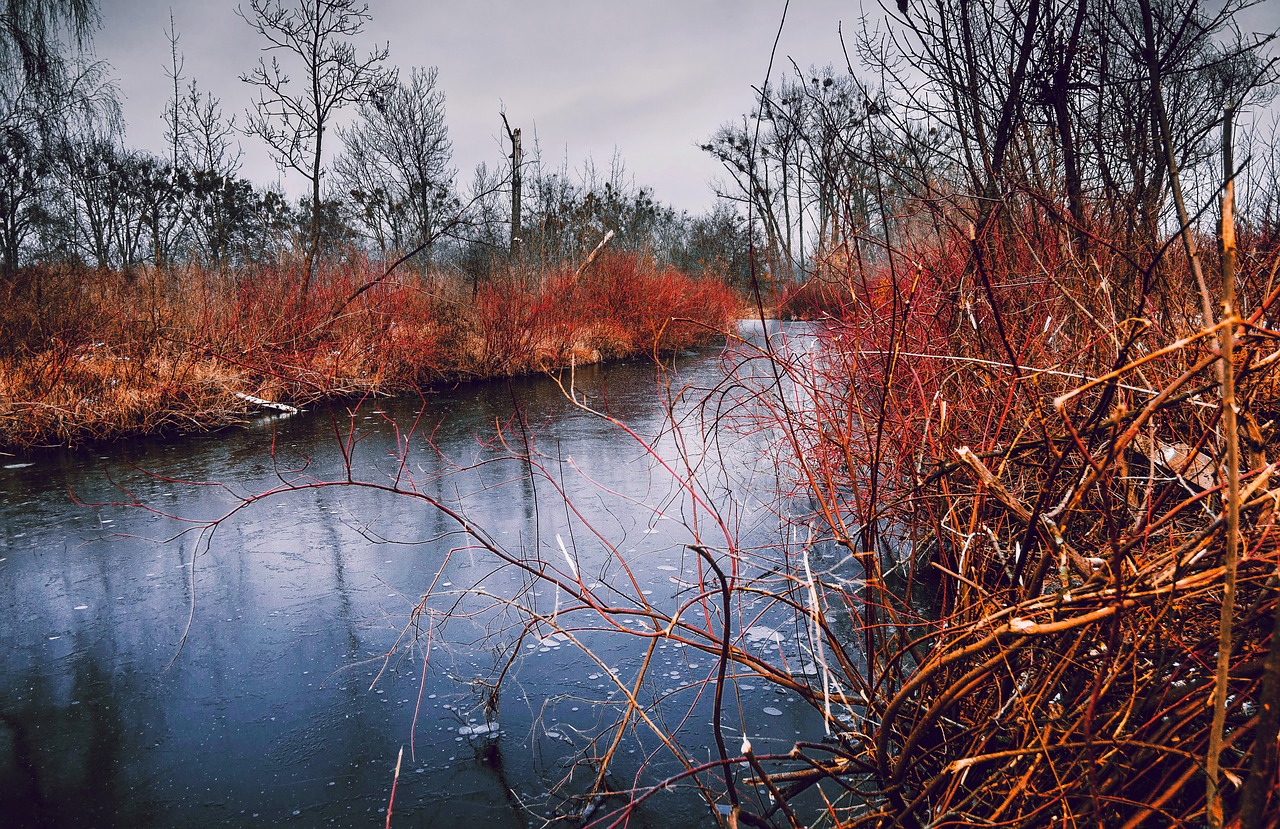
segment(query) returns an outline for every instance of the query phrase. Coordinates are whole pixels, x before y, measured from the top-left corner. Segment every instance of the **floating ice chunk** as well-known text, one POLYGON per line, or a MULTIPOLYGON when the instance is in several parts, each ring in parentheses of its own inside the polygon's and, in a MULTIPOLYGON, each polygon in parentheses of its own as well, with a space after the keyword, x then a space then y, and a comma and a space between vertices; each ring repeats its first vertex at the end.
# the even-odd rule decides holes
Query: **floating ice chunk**
POLYGON ((234 396, 246 402, 262 408, 268 408, 283 412, 287 414, 296 414, 301 410, 291 405, 273 402, 255 396, 236 392, 234 396))
POLYGON ((458 732, 459 736, 478 736, 478 737, 496 734, 500 730, 499 722, 493 722, 459 727, 458 732))
POLYGON ((783 640, 782 634, 773 628, 763 625, 753 625, 745 631, 746 640, 751 644, 762 645, 772 642, 777 643, 783 640))
POLYGON ((784 713, 779 709, 775 707, 769 706, 762 709, 764 713, 770 716, 780 716, 784 713))
POLYGON ((670 565, 659 565, 655 568, 660 571, 678 572, 678 568, 670 565))

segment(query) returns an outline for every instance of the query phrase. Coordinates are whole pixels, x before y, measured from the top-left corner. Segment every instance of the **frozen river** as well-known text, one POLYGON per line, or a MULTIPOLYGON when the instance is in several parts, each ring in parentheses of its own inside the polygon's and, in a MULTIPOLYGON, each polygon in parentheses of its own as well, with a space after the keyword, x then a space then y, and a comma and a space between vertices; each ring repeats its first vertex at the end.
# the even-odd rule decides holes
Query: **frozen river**
MULTIPOLYGON (((710 726, 717 658, 675 638, 652 637, 647 607, 718 631, 717 597, 699 599, 698 584, 714 584, 686 544, 765 541, 779 530, 776 515, 744 493, 773 491, 775 470, 759 456, 763 435, 718 436, 706 430, 701 413, 725 375, 718 348, 681 356, 665 390, 653 365, 635 362, 576 372, 575 391, 654 447, 653 454, 616 424, 573 407, 550 378, 470 384, 416 401, 365 401, 353 415, 340 407, 258 422, 246 429, 171 441, 134 442, 98 451, 7 459, 0 474, 0 795, 13 826, 99 827, 383 825, 398 755, 404 750, 392 819, 398 826, 539 826, 557 810, 581 810, 597 769, 583 759, 609 750, 622 700, 635 690, 648 718, 682 746, 687 760, 678 761, 652 727, 633 716, 614 753, 607 784, 616 791, 651 784, 716 756, 710 726), (542 562, 623 612, 606 622, 549 582, 533 579, 528 562, 542 562), (355 479, 417 492, 414 497, 366 487, 301 488, 253 501, 253 496, 284 485, 345 479, 345 454, 355 479), (505 564, 426 498, 445 504, 522 567, 505 564), (208 520, 235 511, 213 531, 178 519, 208 520), (674 421, 668 415, 668 398, 682 388, 674 421), (678 485, 697 471, 697 496, 678 485), (538 472, 516 457, 531 446, 538 472), (135 499, 149 509, 105 504, 135 499), (489 689, 504 670, 500 696, 489 689)), ((757 752, 784 751, 817 720, 800 701, 754 678, 729 676, 722 719, 732 751, 746 722, 757 752)), ((707 825, 708 803, 691 782, 724 788, 718 771, 687 779, 640 805, 631 825, 707 825)), ((764 617, 742 620, 744 642, 785 655, 791 637, 764 617)), ((615 796, 596 805, 605 813, 627 801, 615 796)))

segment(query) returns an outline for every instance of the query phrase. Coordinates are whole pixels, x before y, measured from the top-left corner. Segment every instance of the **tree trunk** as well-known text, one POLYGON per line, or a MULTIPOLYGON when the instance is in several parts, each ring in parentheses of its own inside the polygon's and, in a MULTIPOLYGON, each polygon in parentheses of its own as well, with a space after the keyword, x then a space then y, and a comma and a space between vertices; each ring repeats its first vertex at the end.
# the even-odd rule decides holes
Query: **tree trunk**
POLYGON ((521 174, 522 158, 521 129, 517 128, 508 132, 512 143, 512 177, 511 210, 510 251, 512 260, 518 259, 521 252, 521 193, 522 187, 521 174))
POLYGON ((320 204, 323 125, 316 130, 315 149, 311 179, 312 187, 312 210, 310 235, 300 296, 304 300, 308 297, 316 262, 320 248, 321 224, 321 202, 320 204))

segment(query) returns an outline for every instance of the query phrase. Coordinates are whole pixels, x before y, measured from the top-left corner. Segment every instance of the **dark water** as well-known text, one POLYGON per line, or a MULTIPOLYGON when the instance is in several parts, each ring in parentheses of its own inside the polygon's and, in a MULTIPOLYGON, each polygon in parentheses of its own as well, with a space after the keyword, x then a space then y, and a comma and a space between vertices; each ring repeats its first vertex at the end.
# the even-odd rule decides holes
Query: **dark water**
MULTIPOLYGON (((723 546, 724 537, 654 457, 616 425, 571 407, 556 384, 545 378, 469 385, 419 401, 367 401, 355 412, 319 410, 206 437, 11 460, 0 472, 0 819, 4 826, 99 827, 383 825, 398 752, 405 751, 392 815, 395 826, 537 826, 587 784, 591 769, 569 773, 598 733, 607 746, 623 685, 633 684, 648 640, 607 630, 554 589, 470 543, 453 521, 421 500, 365 488, 303 489, 244 504, 239 499, 283 484, 345 478, 342 446, 354 438, 353 477, 386 484, 394 477, 462 512, 510 554, 568 571, 562 541, 582 579, 615 606, 672 608, 687 602, 698 559, 683 546, 696 538, 723 546), (508 422, 523 410, 545 478, 493 442, 495 424, 508 422), (590 658, 546 623, 519 638, 532 611, 571 631, 596 657, 590 658), (485 687, 515 650, 495 711, 484 710, 485 687), (212 532, 176 518, 207 520, 239 509, 212 532), (153 509, 82 504, 136 500, 153 509), (410 447, 401 467, 396 446, 410 447)), ((774 489, 774 468, 758 456, 767 434, 703 440, 695 392, 687 395, 674 431, 654 366, 626 364, 577 372, 576 390, 652 443, 663 460, 698 462, 704 502, 717 505, 735 537, 767 542, 778 519, 750 494, 774 489)), ((705 653, 667 641, 656 646, 641 697, 652 718, 702 762, 712 759, 709 679, 716 661, 705 653)), ((747 727, 757 752, 784 751, 816 721, 796 700, 748 677, 731 680, 724 719, 731 752, 747 727)), ((615 788, 652 783, 680 769, 653 730, 641 724, 627 730, 612 768, 615 788)), ((631 825, 708 825, 707 801, 689 788, 674 787, 640 806, 631 825)), ((673 386, 709 390, 724 378, 718 350, 680 357, 673 386)), ((752 619, 761 648, 782 648, 761 619, 752 619)))

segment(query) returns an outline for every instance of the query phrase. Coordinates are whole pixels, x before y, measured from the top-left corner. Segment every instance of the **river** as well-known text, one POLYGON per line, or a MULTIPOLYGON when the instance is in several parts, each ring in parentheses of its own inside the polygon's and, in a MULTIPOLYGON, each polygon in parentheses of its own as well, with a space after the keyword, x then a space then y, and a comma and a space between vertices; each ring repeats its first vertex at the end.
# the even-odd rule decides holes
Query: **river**
MULTIPOLYGON (((770 544, 782 530, 767 501, 777 485, 777 469, 762 454, 770 436, 708 431, 700 413, 722 407, 723 354, 711 347, 678 357, 673 375, 640 361, 579 370, 573 378, 574 394, 628 429, 572 405, 548 377, 466 384, 419 400, 378 400, 258 420, 247 428, 182 439, 135 441, 96 451, 48 453, 0 464, 0 792, 8 826, 382 826, 402 751, 392 817, 395 826, 539 827, 558 810, 579 810, 595 769, 579 760, 607 749, 620 701, 636 687, 649 718, 695 762, 716 757, 710 722, 717 659, 677 640, 646 637, 643 613, 607 624, 519 566, 503 564, 424 497, 447 505, 519 562, 542 561, 622 609, 706 612, 688 597, 702 576, 689 542, 725 546, 717 515, 737 544, 770 544), (298 488, 298 484, 346 479, 349 455, 352 479, 413 489, 421 498, 358 486, 298 488), (487 686, 510 660, 500 695, 485 706, 487 686), (694 465, 700 484, 693 494, 678 485, 694 465), (542 475, 517 458, 531 444, 542 475), (650 642, 655 643, 643 683, 635 683, 650 642), (232 512, 214 529, 202 523, 232 512), (509 444, 494 441, 500 424, 509 444)), ((794 697, 750 676, 730 677, 722 720, 732 754, 747 727, 757 753, 786 752, 796 738, 822 734, 815 714, 794 697)), ((618 747, 608 780, 614 789, 649 786, 682 768, 652 728, 632 721, 618 747)), ((709 825, 708 803, 686 780, 638 806, 630 825, 709 825)), ((752 644, 783 653, 789 640, 762 616, 747 618, 752 644)), ((626 802, 614 797, 599 805, 604 814, 626 802)), ((700 778, 712 789, 722 782, 715 771, 700 778)))

